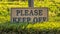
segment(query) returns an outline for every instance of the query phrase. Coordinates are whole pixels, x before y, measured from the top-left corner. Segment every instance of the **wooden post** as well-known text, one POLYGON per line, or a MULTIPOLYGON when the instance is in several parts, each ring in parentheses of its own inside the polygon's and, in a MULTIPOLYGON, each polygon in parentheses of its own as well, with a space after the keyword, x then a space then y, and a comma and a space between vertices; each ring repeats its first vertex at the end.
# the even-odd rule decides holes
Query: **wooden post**
POLYGON ((28 0, 28 6, 30 7, 34 7, 34 0, 28 0))

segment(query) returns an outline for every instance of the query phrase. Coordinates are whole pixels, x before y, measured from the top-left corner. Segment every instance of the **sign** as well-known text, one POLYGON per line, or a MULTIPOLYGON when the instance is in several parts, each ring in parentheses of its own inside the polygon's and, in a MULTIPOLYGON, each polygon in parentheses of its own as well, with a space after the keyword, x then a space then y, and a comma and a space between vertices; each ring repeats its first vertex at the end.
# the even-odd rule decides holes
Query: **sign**
POLYGON ((46 8, 11 8, 11 22, 41 22, 49 20, 48 19, 48 9, 46 8))

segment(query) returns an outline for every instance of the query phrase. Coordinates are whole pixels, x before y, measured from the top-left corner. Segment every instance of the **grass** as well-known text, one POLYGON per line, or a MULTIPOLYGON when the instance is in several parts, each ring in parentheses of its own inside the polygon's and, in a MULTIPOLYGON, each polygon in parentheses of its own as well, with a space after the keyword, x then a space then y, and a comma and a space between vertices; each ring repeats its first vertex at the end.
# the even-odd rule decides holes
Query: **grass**
POLYGON ((9 29, 14 30, 21 30, 19 29, 23 30, 21 29, 28 29, 26 30, 31 29, 37 30, 36 29, 40 30, 44 31, 42 30, 46 30, 53 29, 51 30, 57 29, 55 30, 60 30, 60 22, 42 22, 40 23, 33 23, 35 24, 31 23, 0 23, 0 30, 7 30, 5 29, 11 30, 9 29))

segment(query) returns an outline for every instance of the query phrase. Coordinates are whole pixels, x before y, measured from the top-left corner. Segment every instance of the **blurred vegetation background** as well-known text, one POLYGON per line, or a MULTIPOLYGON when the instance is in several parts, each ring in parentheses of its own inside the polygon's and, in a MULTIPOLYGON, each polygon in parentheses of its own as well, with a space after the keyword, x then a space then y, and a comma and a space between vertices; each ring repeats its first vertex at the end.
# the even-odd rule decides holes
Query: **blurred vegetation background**
POLYGON ((11 11, 10 10, 11 8, 20 7, 20 8, 23 7, 28 7, 28 0, 0 0, 0 34, 3 33, 4 34, 9 33, 7 34, 13 33, 11 34, 15 33, 19 33, 22 34, 20 33, 25 34, 37 34, 35 33, 41 34, 39 33, 44 34, 60 34, 60 0, 34 0, 34 7, 40 7, 38 8, 43 7, 47 7, 49 9, 48 13, 49 11, 48 15, 49 14, 48 18, 49 18, 48 22, 44 22, 32 24, 28 23, 10 23, 10 18, 11 14, 10 16, 11 11), (9 23, 8 24, 8 22, 9 22, 9 23))
MULTIPOLYGON (((22 7, 28 7, 28 0, 0 0, 0 23, 4 22, 2 23, 9 22, 10 22, 10 11, 11 13, 10 9, 12 8, 19 7, 21 8, 22 7)), ((34 7, 48 7, 49 9, 48 13, 49 11, 49 20, 47 21, 54 21, 52 22, 57 21, 57 22, 60 21, 60 0, 34 0, 34 7)))

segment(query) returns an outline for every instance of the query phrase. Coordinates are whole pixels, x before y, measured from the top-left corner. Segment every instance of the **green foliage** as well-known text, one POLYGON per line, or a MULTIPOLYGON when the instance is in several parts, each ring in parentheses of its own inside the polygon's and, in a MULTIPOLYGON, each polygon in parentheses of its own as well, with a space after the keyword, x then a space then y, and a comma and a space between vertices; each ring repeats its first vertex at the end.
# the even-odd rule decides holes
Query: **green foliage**
POLYGON ((40 23, 35 23, 35 24, 28 24, 28 23, 10 23, 10 13, 11 13, 10 8, 15 8, 15 7, 19 7, 20 9, 21 7, 28 7, 28 3, 27 0, 25 1, 23 0, 23 1, 20 1, 18 2, 18 1, 11 2, 9 1, 8 3, 6 0, 3 0, 2 2, 0 2, 0 34, 2 32, 5 34, 5 32, 15 32, 16 33, 16 32, 20 32, 24 34, 33 34, 33 31, 36 34, 36 32, 50 32, 50 31, 52 32, 52 31, 54 31, 54 32, 59 32, 59 34, 60 34, 60 0, 34 0, 34 7, 46 7, 49 8, 49 17, 48 18, 49 18, 49 22, 40 22, 40 23), (23 33, 24 31, 25 33, 23 33), (53 21, 51 22, 51 21, 53 21), (51 31, 51 30, 53 30, 51 31))
MULTIPOLYGON (((60 0, 57 1, 57 0, 34 0, 34 7, 46 7, 49 8, 49 11, 48 11, 49 12, 49 21, 56 21, 57 20, 57 21, 60 21, 60 19, 58 17, 60 17, 60 0), (56 17, 56 18, 55 18, 56 17)), ((19 2, 18 1, 11 2, 11 1, 9 2, 8 1, 5 1, 3 0, 2 2, 0 2, 0 23, 2 23, 2 22, 7 22, 7 21, 10 21, 10 13, 11 13, 10 8, 20 7, 21 8, 21 7, 28 7, 28 1, 27 0, 25 1, 23 0, 23 1, 19 1, 19 2), (24 1, 24 2, 23 1, 24 1)))
POLYGON ((52 32, 56 33, 60 31, 60 22, 43 22, 39 23, 34 23, 36 24, 28 23, 30 24, 26 23, 0 23, 0 32, 8 32, 6 33, 11 32, 15 32, 16 34, 16 32, 29 33, 30 34, 31 32, 31 34, 35 33, 36 34, 36 32, 41 32, 39 33, 46 32, 52 32), (47 27, 47 25, 48 25, 48 26, 47 27))

